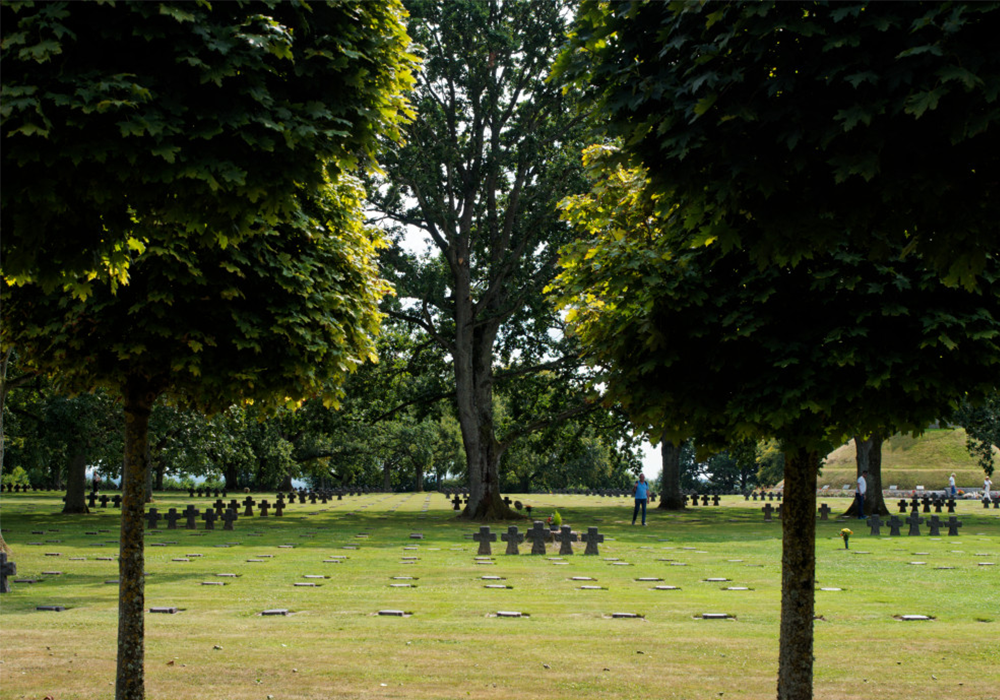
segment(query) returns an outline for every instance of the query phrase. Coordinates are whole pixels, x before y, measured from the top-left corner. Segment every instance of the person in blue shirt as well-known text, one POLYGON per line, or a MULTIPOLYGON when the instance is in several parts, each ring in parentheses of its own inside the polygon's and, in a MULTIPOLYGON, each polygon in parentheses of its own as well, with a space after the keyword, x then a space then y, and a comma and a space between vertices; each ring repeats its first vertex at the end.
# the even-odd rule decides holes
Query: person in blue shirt
POLYGON ((632 524, 634 526, 641 507, 642 517, 642 525, 646 527, 646 511, 649 492, 649 486, 645 479, 644 474, 640 474, 638 482, 634 485, 633 492, 635 500, 635 505, 632 518, 632 524))

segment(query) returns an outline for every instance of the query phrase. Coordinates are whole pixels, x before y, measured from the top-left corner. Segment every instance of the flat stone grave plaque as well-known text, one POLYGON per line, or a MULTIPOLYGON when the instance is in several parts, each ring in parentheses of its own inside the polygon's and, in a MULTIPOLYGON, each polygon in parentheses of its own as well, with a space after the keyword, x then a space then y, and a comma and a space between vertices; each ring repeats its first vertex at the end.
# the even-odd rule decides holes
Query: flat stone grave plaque
POLYGON ((729 587, 724 587, 720 590, 741 591, 748 591, 753 589, 743 586, 731 586, 729 587))
POLYGON ((104 581, 104 584, 109 585, 117 585, 121 582, 120 581, 116 579, 117 580, 108 580, 104 581))
POLYGON ((263 616, 278 616, 276 615, 286 616, 290 614, 290 611, 287 609, 268 609, 270 610, 265 610, 260 613, 263 616))
POLYGON ((726 582, 730 580, 730 579, 723 577, 711 577, 702 580, 705 582, 726 582))
POLYGON ((837 591, 841 591, 844 589, 837 587, 822 587, 818 590, 832 592, 837 591))
POLYGON ((70 562, 71 561, 87 561, 86 557, 69 557, 70 562))
POLYGON ((687 566, 687 564, 683 562, 669 562, 670 567, 671 566, 687 566))
POLYGON ((593 585, 584 585, 579 587, 580 590, 607 590, 606 587, 599 586, 593 585))
POLYGON ((303 578, 310 579, 327 579, 331 577, 325 575, 307 574, 308 575, 303 575, 303 578))
POLYGON ((739 559, 730 559, 726 561, 730 563, 741 563, 745 560, 739 559))
POLYGON ((267 560, 263 559, 255 558, 253 559, 247 559, 246 562, 249 563, 263 563, 267 560))
POLYGON ((162 542, 153 542, 148 544, 148 546, 153 547, 163 547, 167 546, 166 543, 162 542))
POLYGON ((514 618, 527 617, 527 615, 521 612, 517 611, 497 611, 496 616, 503 618, 514 618))
POLYGON ((54 611, 58 612, 65 611, 66 607, 59 605, 43 605, 41 606, 37 606, 36 609, 38 611, 54 611))
POLYGON ((404 546, 403 549, 405 551, 418 551, 420 547, 414 546, 404 546))
POLYGON ((349 550, 357 550, 358 548, 357 546, 351 545, 346 545, 342 547, 342 549, 349 550))
POLYGON ((485 575, 480 577, 480 580, 495 581, 505 580, 504 577, 492 575, 485 575))
POLYGON ((407 576, 394 576, 389 578, 392 580, 418 580, 417 577, 407 576))
POLYGON ((204 585, 223 586, 228 584, 226 582, 212 581, 204 581, 199 585, 204 585))
POLYGON ((187 553, 183 556, 191 558, 198 558, 203 557, 203 554, 197 553, 187 553))
POLYGON ((277 548, 287 548, 289 549, 294 548, 294 545, 290 544, 282 544, 277 546, 279 547, 277 548))
POLYGON ((150 613, 175 614, 180 610, 175 607, 151 607, 149 610, 150 613))
POLYGON ((239 574, 231 573, 216 573, 215 576, 220 577, 230 578, 234 578, 239 577, 239 574))
POLYGON ((644 617, 639 614, 634 613, 620 612, 612 613, 610 617, 613 619, 636 619, 644 617))
POLYGON ((170 561, 177 562, 190 562, 190 559, 185 557, 180 557, 176 558, 172 558, 172 560, 170 561))
POLYGON ((63 575, 63 571, 42 571, 41 574, 47 576, 54 576, 63 575))
POLYGON ((313 582, 296 582, 292 584, 295 587, 318 587, 321 585, 313 582))
POLYGON ((926 563, 927 562, 919 561, 913 561, 908 563, 911 565, 925 565, 926 563))
POLYGON ((401 610, 380 610, 377 613, 378 616, 407 617, 411 614, 401 610))
POLYGON ((640 582, 658 582, 663 580, 662 578, 654 577, 641 577, 634 580, 640 582))
POLYGON ((597 579, 592 578, 592 577, 580 576, 575 576, 570 579, 570 580, 575 581, 594 581, 597 579))
POLYGON ((980 562, 979 561, 978 566, 993 566, 996 564, 993 562, 980 562))
POLYGON ((344 555, 331 555, 327 558, 330 560, 344 560, 348 559, 348 557, 344 555))
POLYGON ((733 616, 725 613, 702 613, 699 617, 702 619, 710 620, 721 619, 729 619, 733 616))
POLYGON ((669 585, 658 585, 653 587, 653 590, 680 590, 680 587, 669 585))
POLYGON ((631 564, 627 562, 615 561, 617 562, 610 562, 609 566, 610 565, 615 566, 631 566, 631 564))
POLYGON ((49 557, 58 557, 63 555, 61 553, 57 553, 49 552, 50 553, 45 553, 44 556, 49 557))
POLYGON ((512 589, 513 587, 509 585, 503 584, 485 584, 483 588, 490 589, 512 589))
POLYGON ((896 618, 905 621, 927 621, 935 619, 931 616, 915 614, 900 615, 896 618))

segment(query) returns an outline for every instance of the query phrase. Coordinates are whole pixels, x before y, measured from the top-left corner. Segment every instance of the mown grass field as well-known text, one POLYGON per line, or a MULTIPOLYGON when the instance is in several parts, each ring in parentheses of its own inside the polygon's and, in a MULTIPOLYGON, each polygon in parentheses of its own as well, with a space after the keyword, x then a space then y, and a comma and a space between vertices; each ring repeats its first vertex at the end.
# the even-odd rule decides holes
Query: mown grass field
MULTIPOLYGON (((598 557, 585 556, 578 541, 574 555, 561 558, 551 544, 547 556, 506 556, 499 537, 489 564, 477 563, 476 525, 460 521, 441 494, 372 494, 326 504, 289 506, 283 518, 240 518, 234 531, 157 530, 146 534, 146 606, 174 606, 182 612, 146 615, 146 685, 149 698, 278 699, 319 698, 493 699, 762 698, 774 697, 780 603, 781 522, 764 523, 759 503, 728 496, 720 507, 700 507, 678 514, 650 513, 648 528, 630 526, 630 500, 551 495, 516 496, 535 506, 537 519, 557 508, 577 532, 596 525, 607 536, 598 557), (378 617, 382 609, 402 609, 412 617, 378 617), (269 608, 288 608, 290 616, 260 616, 269 608), (730 613, 731 620, 697 619, 705 613, 730 613), (497 618, 496 611, 521 611, 529 617, 497 618), (636 613, 640 619, 612 619, 617 612, 636 613)), ((1000 511, 984 511, 978 503, 960 503, 958 515, 964 524, 959 537, 870 537, 858 521, 817 523, 817 588, 816 598, 815 697, 841 700, 868 698, 952 698, 996 700, 1000 692, 1000 511), (846 525, 855 531, 847 551, 837 533, 846 525), (934 616, 927 622, 900 622, 904 613, 934 616)), ((3 494, 0 504, 3 530, 21 578, 38 578, 0 597, 0 698, 112 698, 117 616, 117 562, 97 559, 116 555, 118 512, 107 508, 86 516, 60 516, 58 494, 3 494), (65 612, 37 612, 39 605, 64 605, 65 612)), ((207 507, 210 500, 158 494, 156 508, 207 507)), ((835 510, 850 502, 829 499, 835 510)))

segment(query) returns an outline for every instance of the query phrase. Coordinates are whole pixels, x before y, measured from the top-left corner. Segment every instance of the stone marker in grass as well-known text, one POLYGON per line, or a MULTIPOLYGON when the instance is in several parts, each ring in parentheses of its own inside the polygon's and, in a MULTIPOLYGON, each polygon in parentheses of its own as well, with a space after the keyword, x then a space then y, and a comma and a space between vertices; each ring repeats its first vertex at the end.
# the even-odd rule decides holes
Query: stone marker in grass
POLYGON ((153 530, 157 529, 157 523, 163 516, 159 513, 158 513, 156 508, 150 508, 146 515, 147 527, 149 530, 153 530))
POLYGON ((892 515, 889 520, 888 524, 890 528, 890 536, 900 536, 900 529, 902 522, 897 515, 892 515))
POLYGON ((11 589, 8 577, 13 577, 17 570, 16 563, 12 561, 8 561, 8 556, 6 552, 0 552, 0 593, 9 593, 11 589))
POLYGON ((545 555, 546 551, 545 544, 546 540, 550 535, 549 531, 541 521, 534 521, 532 528, 526 532, 526 536, 532 543, 531 555, 545 555))
POLYGON ((501 539, 507 543, 506 550, 506 555, 519 555, 519 550, 518 545, 525 540, 525 536, 519 533, 517 526, 509 526, 507 533, 501 534, 501 539))
POLYGON ((934 537, 940 536, 940 531, 941 521, 938 515, 932 515, 928 520, 929 536, 934 537))
POLYGON ((234 531, 234 523, 239 517, 236 511, 232 509, 227 509, 221 517, 224 523, 223 530, 234 531))
POLYGON ((207 508, 201 517, 205 522, 205 530, 214 530, 214 524, 217 518, 216 511, 211 508, 207 508))
POLYGON ((150 613, 167 614, 175 614, 180 610, 175 607, 168 607, 162 606, 160 607, 151 607, 149 610, 150 613))
POLYGON ((566 526, 562 526, 558 535, 556 535, 560 543, 559 555, 573 555, 572 545, 578 538, 577 534, 573 533, 570 526, 566 526))
POLYGON ((491 555, 491 543, 497 541, 497 536, 495 533, 491 533, 489 526, 481 526, 478 533, 474 534, 472 539, 479 542, 478 555, 491 555))
POLYGON ((43 605, 39 606, 35 606, 37 611, 51 611, 60 612, 65 611, 66 607, 59 605, 43 605))
POLYGON ((909 526, 908 536, 920 536, 919 525, 923 524, 924 520, 915 509, 906 520, 909 526))
POLYGON ((951 516, 947 522, 948 528, 948 536, 958 536, 958 528, 962 526, 962 522, 958 520, 955 516, 951 516))
POLYGON ((604 535, 599 533, 597 527, 588 527, 587 533, 581 535, 581 540, 587 544, 583 555, 599 555, 599 544, 604 542, 604 535))
POLYGON ((820 520, 824 521, 828 520, 831 509, 826 503, 822 503, 819 509, 820 520))
POLYGON ((764 522, 772 522, 772 514, 774 511, 774 507, 770 503, 766 503, 761 509, 764 514, 764 522))
POLYGON ((870 528, 870 535, 875 536, 880 536, 880 530, 882 523, 880 516, 876 513, 868 517, 867 522, 870 528))
POLYGON ((287 609, 269 609, 261 612, 260 615, 265 616, 288 616, 291 612, 287 609))

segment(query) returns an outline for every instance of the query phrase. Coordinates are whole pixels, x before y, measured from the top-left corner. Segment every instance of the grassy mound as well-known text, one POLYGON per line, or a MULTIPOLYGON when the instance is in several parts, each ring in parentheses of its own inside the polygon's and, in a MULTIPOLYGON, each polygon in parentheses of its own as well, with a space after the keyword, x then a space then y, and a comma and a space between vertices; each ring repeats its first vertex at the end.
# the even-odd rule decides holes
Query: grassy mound
MULTIPOLYGON (((963 428, 929 430, 917 438, 907 435, 897 435, 884 442, 882 453, 882 465, 883 483, 886 488, 895 484, 901 489, 909 490, 921 485, 930 490, 946 488, 951 473, 955 473, 957 486, 961 489, 981 488, 984 474, 982 470, 966 449, 966 434, 963 428)), ((831 490, 839 490, 845 485, 853 485, 856 478, 855 445, 853 440, 828 455, 818 482, 820 488, 828 484, 831 490)))

